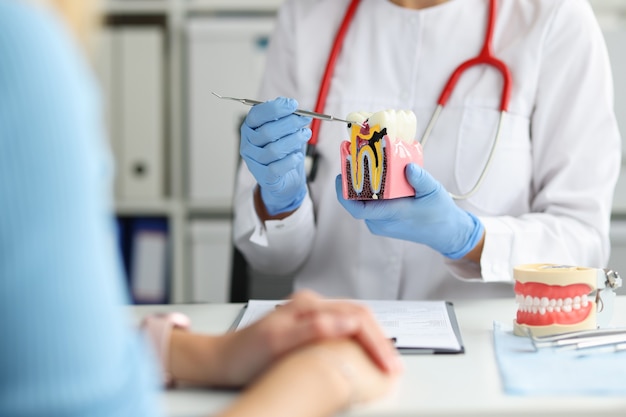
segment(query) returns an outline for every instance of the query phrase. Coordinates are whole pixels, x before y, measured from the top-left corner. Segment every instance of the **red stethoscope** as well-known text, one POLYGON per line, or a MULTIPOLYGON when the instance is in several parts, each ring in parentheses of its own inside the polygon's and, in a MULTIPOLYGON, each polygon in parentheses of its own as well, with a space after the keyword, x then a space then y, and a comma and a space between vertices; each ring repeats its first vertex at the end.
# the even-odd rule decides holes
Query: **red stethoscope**
MULTIPOLYGON (((455 199, 467 199, 478 190, 492 161, 493 155, 500 138, 504 115, 507 111, 510 99, 512 84, 512 78, 509 70, 505 63, 494 56, 492 44, 496 13, 496 0, 489 0, 488 20, 484 43, 480 52, 477 56, 464 62, 456 68, 449 78, 442 91, 438 100, 436 108, 425 130, 420 142, 424 147, 444 106, 452 94, 455 86, 464 71, 474 66, 483 65, 492 66, 500 72, 503 79, 503 83, 500 106, 500 114, 496 132, 487 161, 475 185, 467 192, 463 194, 450 194, 455 199)), ((353 19, 361 0, 352 0, 348 8, 335 38, 322 79, 314 112, 323 113, 331 81, 338 56, 342 47, 345 36, 353 19)), ((310 182, 314 180, 316 173, 318 155, 316 152, 321 120, 314 119, 311 124, 312 135, 307 145, 307 157, 310 167, 308 177, 310 182)))

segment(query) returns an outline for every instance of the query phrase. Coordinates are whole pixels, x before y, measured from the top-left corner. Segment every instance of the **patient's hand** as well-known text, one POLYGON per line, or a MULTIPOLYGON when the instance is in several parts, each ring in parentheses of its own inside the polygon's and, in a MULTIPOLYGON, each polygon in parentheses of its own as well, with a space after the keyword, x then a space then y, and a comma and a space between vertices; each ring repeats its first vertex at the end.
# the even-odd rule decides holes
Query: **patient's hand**
POLYGON ((296 349, 325 340, 332 340, 349 338, 355 341, 382 372, 390 374, 401 368, 397 352, 385 335, 368 308, 360 304, 347 301, 327 300, 310 291, 302 291, 292 296, 291 300, 249 327, 236 332, 224 335, 221 342, 222 358, 219 372, 223 386, 239 386, 248 384, 271 365, 288 353, 296 349))
POLYGON ((274 364, 251 385, 220 417, 231 417, 253 415, 260 417, 284 417, 296 415, 300 417, 307 417, 331 415, 356 403, 368 402, 387 393, 397 377, 397 372, 385 372, 373 362, 372 358, 358 342, 350 338, 326 340, 307 345, 290 352, 274 364))

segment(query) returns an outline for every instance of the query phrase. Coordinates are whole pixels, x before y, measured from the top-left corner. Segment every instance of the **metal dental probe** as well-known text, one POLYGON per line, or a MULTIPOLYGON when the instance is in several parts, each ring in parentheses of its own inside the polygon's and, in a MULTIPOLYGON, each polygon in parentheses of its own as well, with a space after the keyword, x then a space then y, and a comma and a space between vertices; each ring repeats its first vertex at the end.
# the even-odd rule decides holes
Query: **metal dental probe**
MULTIPOLYGON (((297 109, 294 113, 299 115, 327 121, 336 121, 345 123, 350 124, 356 124, 361 127, 365 127, 360 123, 343 119, 337 118, 331 115, 328 115, 306 110, 297 109)), ((221 99, 237 101, 245 105, 252 106, 263 103, 263 102, 251 99, 230 97, 220 95, 214 92, 212 92, 213 95, 221 99)))

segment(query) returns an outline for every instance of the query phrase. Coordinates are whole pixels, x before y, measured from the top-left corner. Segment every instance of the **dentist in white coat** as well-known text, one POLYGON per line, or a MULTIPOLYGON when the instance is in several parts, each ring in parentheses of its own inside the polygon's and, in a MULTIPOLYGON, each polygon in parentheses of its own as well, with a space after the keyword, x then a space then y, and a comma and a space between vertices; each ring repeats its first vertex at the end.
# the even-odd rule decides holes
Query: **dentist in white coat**
MULTIPOLYGON (((328 57, 350 0, 287 0, 280 9, 276 29, 270 44, 259 98, 269 101, 252 108, 242 126, 241 153, 243 160, 236 186, 234 239, 252 269, 294 280, 295 288, 310 288, 328 296, 370 299, 428 299, 512 296, 512 270, 516 264, 546 262, 605 267, 609 256, 609 225, 613 192, 620 167, 621 143, 613 109, 612 81, 606 47, 590 5, 584 0, 499 0, 493 26, 492 53, 506 64, 512 77, 510 101, 493 159, 478 190, 467 199, 453 200, 448 193, 464 193, 473 187, 485 167, 498 122, 503 84, 501 75, 490 66, 472 67, 461 76, 424 148, 424 167, 408 166, 406 176, 416 190, 416 197, 363 203, 343 200, 335 185, 340 170, 339 145, 349 138, 345 125, 322 121, 316 150, 319 155, 316 179, 307 182, 304 166, 305 145, 311 135, 311 119, 293 114, 295 108, 314 109, 328 57)), ((490 0, 361 0, 350 23, 332 74, 323 112, 343 118, 350 112, 392 109, 412 109, 418 118, 418 140, 427 125, 450 74, 463 62, 480 54, 488 24, 490 0)))

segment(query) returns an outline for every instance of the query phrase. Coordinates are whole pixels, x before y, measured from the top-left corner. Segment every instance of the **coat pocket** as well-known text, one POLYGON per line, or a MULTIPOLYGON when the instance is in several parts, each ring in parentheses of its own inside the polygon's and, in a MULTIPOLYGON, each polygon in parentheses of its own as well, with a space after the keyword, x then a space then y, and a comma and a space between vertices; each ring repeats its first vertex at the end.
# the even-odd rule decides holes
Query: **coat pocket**
POLYGON ((476 208, 478 214, 503 215, 501 214, 517 215, 528 211, 532 176, 532 151, 530 135, 530 121, 528 117, 507 113, 503 116, 500 136, 495 146, 493 157, 489 163, 489 156, 495 141, 500 112, 492 108, 469 106, 464 108, 458 132, 458 145, 456 149, 454 182, 457 186, 447 191, 456 194, 466 194, 474 187, 485 170, 484 177, 476 192, 467 200, 467 204, 476 208))

